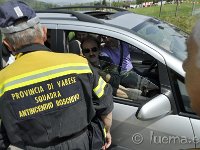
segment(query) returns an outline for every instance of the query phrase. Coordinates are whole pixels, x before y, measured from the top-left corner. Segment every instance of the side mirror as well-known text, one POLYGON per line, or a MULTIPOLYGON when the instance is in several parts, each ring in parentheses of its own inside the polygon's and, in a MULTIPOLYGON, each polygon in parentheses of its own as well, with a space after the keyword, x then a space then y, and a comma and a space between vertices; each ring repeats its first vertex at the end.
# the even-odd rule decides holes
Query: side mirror
POLYGON ((139 108, 138 109, 136 113, 136 117, 140 120, 146 120, 153 119, 158 117, 163 116, 171 112, 171 105, 169 100, 165 95, 161 94, 159 95, 148 102, 141 107, 139 108))

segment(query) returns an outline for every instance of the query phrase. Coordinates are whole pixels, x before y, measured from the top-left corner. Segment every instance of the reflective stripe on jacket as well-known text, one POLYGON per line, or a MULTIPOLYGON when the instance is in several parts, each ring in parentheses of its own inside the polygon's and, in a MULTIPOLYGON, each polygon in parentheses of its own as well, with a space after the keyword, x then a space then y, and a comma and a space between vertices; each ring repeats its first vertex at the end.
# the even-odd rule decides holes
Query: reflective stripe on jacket
MULTIPOLYGON (((41 147, 44 145, 48 145, 52 140, 71 135, 80 131, 88 125, 96 113, 99 116, 109 114, 113 108, 112 93, 112 89, 95 71, 88 63, 86 59, 80 56, 73 54, 63 54, 39 50, 41 51, 32 52, 22 55, 12 64, 7 67, 0 72, 0 115, 10 142, 13 145, 23 148, 27 145, 41 147), (92 107, 94 103, 96 107, 92 107)), ((5 139, 0 139, 0 144, 1 142, 5 139)))

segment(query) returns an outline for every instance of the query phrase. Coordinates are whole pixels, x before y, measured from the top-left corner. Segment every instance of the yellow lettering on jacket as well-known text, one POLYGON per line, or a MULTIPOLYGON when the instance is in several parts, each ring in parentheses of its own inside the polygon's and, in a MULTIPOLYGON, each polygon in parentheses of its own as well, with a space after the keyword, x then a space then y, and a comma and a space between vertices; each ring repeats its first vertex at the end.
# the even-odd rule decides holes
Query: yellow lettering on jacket
POLYGON ((26 97, 40 93, 44 92, 44 90, 42 86, 38 86, 40 87, 35 87, 21 91, 14 93, 11 94, 13 100, 16 100, 26 97))
POLYGON ((76 83, 76 78, 74 77, 69 77, 71 78, 62 79, 64 80, 57 81, 57 85, 60 87, 64 87, 65 86, 76 83))
POLYGON ((61 106, 76 102, 76 101, 80 99, 80 95, 78 93, 69 97, 57 100, 56 99, 56 104, 57 106, 61 106))
POLYGON ((42 95, 35 97, 36 104, 37 103, 38 103, 49 100, 56 98, 57 98, 61 97, 61 93, 58 91, 54 92, 53 92, 42 95))
POLYGON ((50 103, 46 103, 30 108, 29 108, 19 111, 19 116, 20 118, 25 117, 36 114, 40 112, 41 112, 52 109, 54 107, 53 102, 48 102, 50 103))

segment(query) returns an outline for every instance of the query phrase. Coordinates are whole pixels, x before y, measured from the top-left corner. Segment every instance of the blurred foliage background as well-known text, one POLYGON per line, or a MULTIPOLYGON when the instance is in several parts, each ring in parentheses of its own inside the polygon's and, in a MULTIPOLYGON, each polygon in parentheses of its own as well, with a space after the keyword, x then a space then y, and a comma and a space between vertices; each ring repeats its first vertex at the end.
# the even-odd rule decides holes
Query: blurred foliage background
MULTIPOLYGON (((24 2, 33 8, 37 10, 42 10, 54 7, 58 7, 58 5, 49 3, 47 3, 35 0, 20 0, 20 1, 24 2)), ((0 0, 0 5, 5 2, 10 0, 0 0)))
POLYGON ((200 7, 200 3, 194 5, 194 4, 188 1, 189 2, 183 2, 178 4, 166 4, 161 6, 163 7, 157 6, 155 6, 143 8, 129 9, 131 11, 140 14, 142 14, 155 17, 165 21, 173 24, 177 26, 186 32, 190 33, 192 28, 197 20, 199 19, 200 7), (160 9, 161 7, 161 11, 160 9))

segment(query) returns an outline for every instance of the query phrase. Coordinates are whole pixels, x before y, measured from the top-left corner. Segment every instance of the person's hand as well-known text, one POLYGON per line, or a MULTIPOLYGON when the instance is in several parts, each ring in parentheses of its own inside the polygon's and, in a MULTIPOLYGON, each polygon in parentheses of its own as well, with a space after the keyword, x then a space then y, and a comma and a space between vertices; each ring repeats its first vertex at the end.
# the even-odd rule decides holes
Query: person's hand
POLYGON ((105 150, 109 148, 111 144, 112 141, 111 138, 112 140, 110 132, 107 132, 106 135, 106 142, 104 146, 103 145, 102 150, 105 150))

